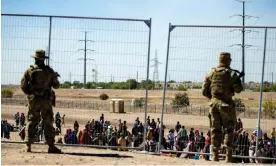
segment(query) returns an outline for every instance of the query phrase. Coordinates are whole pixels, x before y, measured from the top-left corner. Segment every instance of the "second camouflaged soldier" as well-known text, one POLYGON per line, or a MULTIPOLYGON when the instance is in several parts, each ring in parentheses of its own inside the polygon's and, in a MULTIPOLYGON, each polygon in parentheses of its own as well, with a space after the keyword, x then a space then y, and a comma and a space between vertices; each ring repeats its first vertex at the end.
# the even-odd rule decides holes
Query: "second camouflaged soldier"
POLYGON ((56 89, 59 88, 60 84, 57 77, 59 76, 53 69, 48 66, 44 64, 46 58, 44 50, 36 50, 35 55, 31 57, 35 58, 35 65, 31 65, 30 68, 25 71, 24 75, 21 80, 21 88, 23 92, 27 95, 28 101, 28 110, 26 131, 27 139, 27 152, 31 152, 31 145, 34 141, 36 133, 37 133, 36 128, 39 123, 41 118, 44 125, 44 133, 46 141, 49 146, 48 153, 61 153, 61 150, 55 147, 54 144, 55 140, 54 139, 55 135, 53 125, 54 120, 53 115, 53 109, 52 107, 54 102, 53 100, 55 97, 53 92, 52 87, 56 89))
POLYGON ((243 87, 240 79, 244 74, 243 72, 238 75, 239 72, 230 68, 231 61, 231 57, 230 53, 226 52, 221 52, 219 58, 219 64, 217 68, 212 69, 212 71, 208 73, 203 84, 202 90, 202 94, 207 98, 211 99, 209 115, 210 120, 211 134, 211 143, 213 148, 212 161, 219 161, 218 155, 218 151, 221 146, 223 142, 223 138, 222 131, 223 130, 225 134, 224 140, 224 144, 226 147, 226 162, 232 162, 232 145, 234 137, 234 133, 236 124, 236 117, 235 104, 232 99, 235 93, 240 93, 243 89, 243 87))

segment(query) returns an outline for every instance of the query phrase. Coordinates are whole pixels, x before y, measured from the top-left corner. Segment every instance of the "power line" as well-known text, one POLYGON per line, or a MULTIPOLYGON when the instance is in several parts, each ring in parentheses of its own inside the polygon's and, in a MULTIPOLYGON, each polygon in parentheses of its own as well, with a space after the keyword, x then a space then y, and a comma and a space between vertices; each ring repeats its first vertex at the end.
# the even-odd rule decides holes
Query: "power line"
MULTIPOLYGON (((245 45, 245 32, 249 32, 248 33, 252 32, 256 32, 258 31, 249 30, 245 30, 244 25, 245 27, 245 19, 248 18, 246 19, 255 18, 259 18, 259 17, 247 15, 245 15, 245 2, 250 2, 248 1, 241 0, 237 0, 235 1, 241 2, 243 6, 243 10, 242 15, 240 14, 236 14, 232 16, 230 16, 230 18, 236 16, 242 17, 242 24, 243 28, 241 29, 236 29, 229 31, 232 32, 238 30, 242 32, 242 44, 234 44, 229 47, 231 47, 235 45, 238 46, 242 47, 242 71, 246 72, 245 71, 245 48, 248 48, 252 46, 253 45, 245 45)), ((242 82, 245 83, 245 77, 242 77, 242 82)))
POLYGON ((77 60, 84 60, 84 90, 86 86, 86 61, 89 60, 93 60, 94 62, 94 59, 87 58, 87 51, 95 51, 91 49, 87 49, 87 43, 88 41, 90 42, 94 42, 93 40, 87 40, 87 31, 83 32, 85 33, 85 37, 84 40, 78 40, 80 41, 84 41, 84 49, 80 49, 78 50, 83 50, 84 52, 84 58, 80 58, 77 60))

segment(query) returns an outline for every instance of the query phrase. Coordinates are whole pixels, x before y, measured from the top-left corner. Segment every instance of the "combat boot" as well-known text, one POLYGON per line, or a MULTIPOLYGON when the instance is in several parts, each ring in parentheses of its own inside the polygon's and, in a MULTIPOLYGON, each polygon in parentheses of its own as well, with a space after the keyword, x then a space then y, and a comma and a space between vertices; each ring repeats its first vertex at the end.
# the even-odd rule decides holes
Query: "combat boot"
POLYGON ((218 152, 212 152, 212 161, 219 161, 219 159, 218 152))
POLYGON ((47 139, 47 143, 49 147, 48 149, 48 153, 52 153, 61 154, 62 153, 60 149, 59 149, 54 145, 54 141, 48 140, 47 139))
POLYGON ((48 150, 48 154, 49 153, 61 154, 62 153, 60 149, 59 149, 55 146, 49 146, 48 150))
POLYGON ((232 148, 227 148, 226 151, 226 160, 225 158, 226 163, 232 163, 232 148))
POLYGON ((32 145, 28 144, 26 146, 26 152, 31 152, 31 146, 32 145))

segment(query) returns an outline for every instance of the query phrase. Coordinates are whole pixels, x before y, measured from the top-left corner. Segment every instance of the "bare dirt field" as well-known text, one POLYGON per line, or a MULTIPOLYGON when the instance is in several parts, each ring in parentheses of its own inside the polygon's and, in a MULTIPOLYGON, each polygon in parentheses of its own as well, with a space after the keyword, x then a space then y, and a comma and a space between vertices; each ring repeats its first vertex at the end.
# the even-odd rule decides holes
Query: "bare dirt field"
MULTIPOLYGON (((69 100, 67 99, 80 100, 99 100, 99 94, 106 93, 111 98, 119 98, 127 100, 135 99, 136 98, 145 97, 145 90, 126 90, 104 89, 58 89, 54 91, 56 91, 57 99, 60 100, 64 99, 69 100)), ((245 102, 246 106, 258 106, 260 92, 245 91, 235 95, 236 98, 240 98, 245 102)), ((207 99, 201 95, 200 89, 193 89, 187 91, 192 104, 196 104, 205 105, 209 102, 207 99)), ((148 93, 149 103, 161 103, 162 99, 162 90, 149 90, 148 93)), ((181 92, 182 91, 170 90, 166 90, 166 97, 168 104, 177 92, 181 92)), ((20 88, 14 88, 14 98, 25 98, 25 96, 20 88)), ((268 92, 263 94, 264 100, 269 99, 276 100, 276 92, 268 92)))
POLYGON ((63 154, 47 154, 47 146, 39 145, 33 145, 33 153, 25 153, 24 145, 16 144, 9 144, 3 143, 1 148, 2 152, 1 156, 2 158, 1 164, 4 165, 143 165, 188 165, 216 165, 227 164, 223 161, 218 162, 206 161, 202 159, 198 160, 177 158, 173 157, 151 155, 134 153, 135 152, 128 152, 116 151, 101 149, 86 148, 66 147, 62 147, 63 154))

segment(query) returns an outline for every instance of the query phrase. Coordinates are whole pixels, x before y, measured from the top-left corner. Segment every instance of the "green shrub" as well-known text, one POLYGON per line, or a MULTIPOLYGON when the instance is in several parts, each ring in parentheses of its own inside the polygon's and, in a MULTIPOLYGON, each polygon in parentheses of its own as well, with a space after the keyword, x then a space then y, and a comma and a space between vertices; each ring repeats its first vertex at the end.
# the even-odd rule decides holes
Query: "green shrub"
POLYGON ((181 85, 178 86, 178 90, 183 91, 187 91, 187 88, 185 86, 181 84, 181 85))
POLYGON ((203 87, 199 86, 192 86, 192 89, 201 89, 203 87))
MULTIPOLYGON (((272 84, 274 85, 263 85, 263 92, 276 92, 276 84, 272 84)), ((257 85, 255 89, 254 88, 254 92, 260 92, 260 85, 257 85)))
POLYGON ((102 94, 98 97, 102 100, 106 100, 110 97, 106 94, 104 93, 102 94))
POLYGON ((142 108, 145 104, 145 99, 144 98, 140 98, 138 99, 134 99, 132 105, 133 107, 138 108, 142 108))
POLYGON ((272 118, 275 118, 276 114, 276 101, 268 100, 264 102, 263 105, 263 112, 266 114, 264 115, 272 118))
POLYGON ((234 98, 234 100, 233 100, 235 104, 235 107, 238 114, 244 112, 245 110, 245 105, 242 101, 242 100, 238 98, 234 98))
POLYGON ((4 88, 1 90, 1 94, 3 98, 12 98, 14 94, 13 90, 10 88, 4 88))
POLYGON ((188 94, 185 92, 181 93, 176 93, 174 99, 173 99, 171 104, 173 109, 177 109, 191 105, 190 104, 188 94))
POLYGON ((236 98, 232 101, 234 101, 236 107, 245 107, 245 106, 241 99, 237 98, 236 98))

